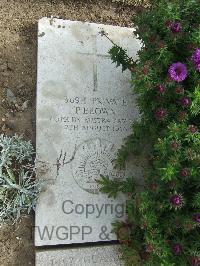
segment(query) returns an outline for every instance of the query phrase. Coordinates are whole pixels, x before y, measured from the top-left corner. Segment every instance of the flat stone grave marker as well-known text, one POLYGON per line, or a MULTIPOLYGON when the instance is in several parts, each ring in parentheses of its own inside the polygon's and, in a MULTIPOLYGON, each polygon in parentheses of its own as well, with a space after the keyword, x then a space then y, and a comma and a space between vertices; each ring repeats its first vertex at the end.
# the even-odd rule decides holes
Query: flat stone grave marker
POLYGON ((121 251, 119 245, 111 245, 107 246, 98 246, 79 248, 62 249, 58 250, 53 250, 41 251, 36 253, 36 265, 39 266, 96 266, 123 266, 124 264, 122 258, 121 251))
POLYGON ((128 70, 122 73, 121 69, 115 67, 108 55, 108 50, 112 47, 112 43, 106 37, 101 34, 102 30, 117 44, 128 49, 128 54, 134 58, 140 48, 140 43, 133 34, 133 29, 120 27, 55 19, 43 18, 39 21, 38 46, 38 72, 37 95, 37 176, 45 182, 45 189, 40 195, 36 211, 35 242, 36 246, 106 241, 116 240, 115 234, 111 233, 112 227, 111 223, 117 220, 124 220, 126 216, 125 212, 126 198, 121 194, 114 200, 99 192, 97 181, 101 176, 107 176, 114 180, 121 180, 139 170, 136 166, 132 169, 119 170, 114 168, 114 161, 118 150, 123 142, 123 139, 131 133, 131 123, 140 117, 135 103, 136 97, 131 91, 130 74, 128 70))

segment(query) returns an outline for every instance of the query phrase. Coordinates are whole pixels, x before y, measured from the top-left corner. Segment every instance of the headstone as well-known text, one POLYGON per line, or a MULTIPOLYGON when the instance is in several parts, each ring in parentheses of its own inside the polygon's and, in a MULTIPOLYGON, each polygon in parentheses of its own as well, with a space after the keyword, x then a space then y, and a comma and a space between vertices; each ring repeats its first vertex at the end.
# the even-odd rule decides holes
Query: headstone
POLYGON ((126 200, 124 196, 120 195, 115 199, 110 199, 104 194, 99 193, 97 181, 102 176, 107 176, 114 180, 122 180, 127 176, 133 175, 137 168, 124 170, 114 169, 114 162, 117 151, 123 143, 123 139, 131 133, 131 125, 133 121, 139 119, 139 114, 135 102, 136 96, 131 92, 130 73, 127 69, 124 73, 112 63, 108 55, 108 51, 113 45, 102 33, 102 29, 112 41, 121 46, 128 49, 129 56, 135 58, 140 47, 140 43, 133 34, 133 29, 89 23, 66 21, 58 19, 43 18, 39 21, 38 48, 37 116, 37 153, 38 177, 44 180, 46 188, 40 195, 36 211, 35 246, 80 243, 116 240, 116 236, 111 231, 113 222, 125 219, 125 210, 126 200))
POLYGON ((108 246, 99 246, 91 247, 63 249, 57 250, 53 250, 41 251, 36 253, 36 265, 39 266, 96 266, 123 266, 124 264, 119 246, 120 245, 110 245, 108 246))

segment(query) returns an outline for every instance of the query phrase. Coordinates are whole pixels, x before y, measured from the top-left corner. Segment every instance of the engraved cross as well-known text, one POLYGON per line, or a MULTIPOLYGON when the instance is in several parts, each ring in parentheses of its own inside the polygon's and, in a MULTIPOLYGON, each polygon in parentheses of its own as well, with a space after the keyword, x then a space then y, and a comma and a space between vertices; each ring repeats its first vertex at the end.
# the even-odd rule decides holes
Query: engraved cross
POLYGON ((92 35, 93 48, 93 52, 91 53, 86 53, 80 52, 78 53, 84 55, 88 56, 92 56, 93 58, 92 57, 93 63, 93 81, 94 87, 93 91, 97 91, 98 84, 97 75, 98 71, 97 73, 97 58, 99 57, 110 58, 110 56, 109 55, 101 54, 97 53, 97 42, 96 35, 92 35))

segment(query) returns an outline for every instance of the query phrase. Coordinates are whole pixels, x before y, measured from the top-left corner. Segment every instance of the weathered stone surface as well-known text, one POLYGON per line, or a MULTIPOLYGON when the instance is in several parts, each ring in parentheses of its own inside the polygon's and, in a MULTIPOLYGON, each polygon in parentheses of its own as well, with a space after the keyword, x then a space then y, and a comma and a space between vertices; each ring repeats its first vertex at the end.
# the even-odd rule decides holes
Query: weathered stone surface
POLYGON ((110 245, 108 246, 101 246, 82 248, 75 248, 55 250, 44 251, 36 252, 36 266, 96 266, 123 266, 124 263, 121 257, 121 253, 119 245, 110 245))
POLYGON ((41 193, 37 207, 36 213, 35 244, 38 246, 115 240, 116 236, 111 231, 111 222, 125 218, 125 198, 121 194, 116 200, 110 199, 105 195, 99 193, 96 181, 102 175, 115 179, 121 179, 139 170, 136 166, 132 169, 118 170, 113 168, 113 161, 116 157, 116 153, 124 138, 130 134, 132 121, 136 120, 139 116, 135 102, 135 97, 131 91, 129 70, 123 73, 113 65, 107 53, 113 44, 104 36, 100 34, 103 29, 114 42, 123 47, 128 48, 128 54, 135 58, 140 45, 138 41, 133 34, 133 29, 86 23, 43 18, 39 21, 38 48, 38 73, 37 96, 37 139, 38 177, 46 181, 46 190, 41 193))

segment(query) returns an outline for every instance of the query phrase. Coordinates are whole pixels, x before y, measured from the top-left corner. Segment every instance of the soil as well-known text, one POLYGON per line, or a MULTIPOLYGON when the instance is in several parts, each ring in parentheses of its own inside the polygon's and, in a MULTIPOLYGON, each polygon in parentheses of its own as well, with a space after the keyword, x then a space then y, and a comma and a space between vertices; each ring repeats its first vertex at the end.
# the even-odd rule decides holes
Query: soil
MULTIPOLYGON (((35 145, 35 113, 36 91, 37 55, 37 22, 41 17, 48 16, 46 17, 54 16, 66 19, 101 23, 124 26, 132 26, 131 22, 131 18, 134 11, 133 7, 115 3, 110 0, 27 0, 0 0, 0 97, 0 133, 11 135, 16 134, 23 134, 26 139, 30 139, 35 145)), ((1 266, 23 266, 34 265, 34 247, 32 233, 32 228, 34 219, 34 215, 23 217, 16 225, 7 225, 1 226, 0 233, 0 262, 1 266)))

